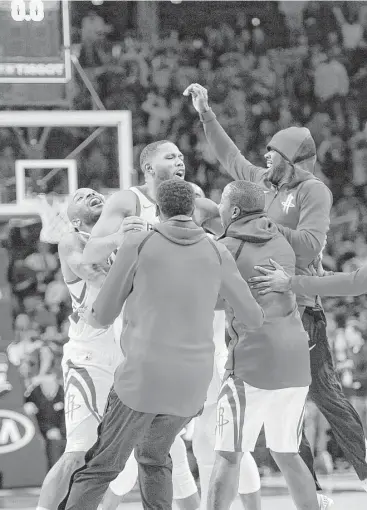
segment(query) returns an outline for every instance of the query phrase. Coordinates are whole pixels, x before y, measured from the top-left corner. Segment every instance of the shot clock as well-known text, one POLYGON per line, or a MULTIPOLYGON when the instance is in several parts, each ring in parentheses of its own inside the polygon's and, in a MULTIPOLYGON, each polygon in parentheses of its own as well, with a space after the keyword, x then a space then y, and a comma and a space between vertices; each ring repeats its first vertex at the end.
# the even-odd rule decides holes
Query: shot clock
POLYGON ((70 78, 70 49, 68 0, 0 0, 0 83, 67 83, 70 78))

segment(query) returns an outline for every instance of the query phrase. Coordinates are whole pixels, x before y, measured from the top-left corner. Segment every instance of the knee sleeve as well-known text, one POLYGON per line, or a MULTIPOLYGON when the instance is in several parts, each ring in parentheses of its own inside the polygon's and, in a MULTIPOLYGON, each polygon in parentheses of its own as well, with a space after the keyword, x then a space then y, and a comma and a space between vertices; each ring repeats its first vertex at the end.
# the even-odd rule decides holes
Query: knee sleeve
POLYGON ((133 451, 126 463, 123 471, 111 482, 109 486, 112 492, 117 496, 123 496, 129 493, 134 487, 137 481, 138 475, 138 465, 134 455, 134 451, 133 451))
POLYGON ((239 487, 237 491, 241 494, 250 494, 259 491, 261 487, 260 475, 255 461, 251 453, 248 452, 243 455, 241 462, 240 469, 239 487))
POLYGON ((196 493, 197 491, 197 487, 193 476, 191 472, 188 460, 186 446, 181 436, 177 436, 171 448, 170 453, 172 460, 173 467, 172 471, 173 493, 173 499, 184 499, 196 493))

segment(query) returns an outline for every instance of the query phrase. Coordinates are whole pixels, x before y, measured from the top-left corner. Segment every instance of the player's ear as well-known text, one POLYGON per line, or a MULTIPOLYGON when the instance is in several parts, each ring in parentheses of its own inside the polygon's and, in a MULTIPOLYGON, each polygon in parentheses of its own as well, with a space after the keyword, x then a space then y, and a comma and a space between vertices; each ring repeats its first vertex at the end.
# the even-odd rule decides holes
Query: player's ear
POLYGON ((239 214, 240 216, 240 212, 241 212, 239 207, 235 206, 234 206, 232 210, 231 218, 234 219, 238 218, 239 214))
POLYGON ((71 222, 73 226, 75 229, 79 229, 81 225, 81 220, 79 219, 73 219, 71 222))
POLYGON ((152 175, 150 176, 154 175, 154 171, 150 163, 146 163, 144 169, 145 176, 146 175, 152 175))

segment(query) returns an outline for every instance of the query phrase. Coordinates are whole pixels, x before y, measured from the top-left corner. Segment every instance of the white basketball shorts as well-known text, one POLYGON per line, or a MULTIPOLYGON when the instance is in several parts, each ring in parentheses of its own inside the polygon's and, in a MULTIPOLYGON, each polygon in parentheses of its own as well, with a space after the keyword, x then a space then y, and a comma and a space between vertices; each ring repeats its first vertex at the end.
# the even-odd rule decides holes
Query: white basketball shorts
POLYGON ((262 426, 264 426, 267 446, 274 452, 285 453, 298 453, 300 444, 308 387, 296 387, 273 390, 267 390, 256 388, 231 375, 223 384, 218 398, 217 409, 217 418, 215 451, 244 452, 253 452, 262 426))
POLYGON ((92 339, 82 343, 71 340, 64 346, 64 352, 62 364, 64 383, 64 404, 67 442, 65 452, 87 451, 93 446, 97 439, 97 429, 103 415, 108 395, 114 381, 114 372, 120 361, 119 353, 114 342, 113 330, 109 328, 104 338, 98 337, 98 343, 92 339))

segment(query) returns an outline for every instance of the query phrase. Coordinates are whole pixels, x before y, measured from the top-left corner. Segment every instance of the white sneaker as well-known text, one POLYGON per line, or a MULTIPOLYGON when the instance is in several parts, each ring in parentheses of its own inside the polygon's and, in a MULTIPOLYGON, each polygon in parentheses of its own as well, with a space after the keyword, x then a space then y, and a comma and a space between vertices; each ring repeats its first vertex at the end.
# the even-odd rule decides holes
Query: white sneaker
POLYGON ((364 480, 360 483, 362 483, 362 486, 363 490, 367 492, 367 480, 364 480))
POLYGON ((328 510, 332 507, 334 506, 334 501, 330 498, 322 494, 317 494, 319 505, 320 510, 328 510))

